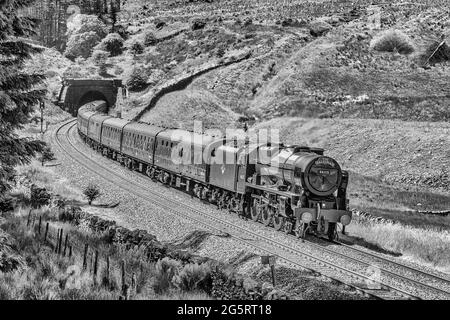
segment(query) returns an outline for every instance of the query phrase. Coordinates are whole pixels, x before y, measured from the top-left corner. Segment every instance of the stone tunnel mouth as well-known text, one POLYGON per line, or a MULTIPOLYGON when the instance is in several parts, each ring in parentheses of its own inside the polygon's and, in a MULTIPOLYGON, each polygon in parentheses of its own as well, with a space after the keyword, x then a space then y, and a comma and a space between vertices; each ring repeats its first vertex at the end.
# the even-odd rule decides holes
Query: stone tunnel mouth
POLYGON ((78 103, 77 109, 79 108, 85 104, 90 102, 95 101, 101 100, 106 102, 107 106, 105 110, 94 110, 100 112, 107 113, 109 110, 110 106, 108 100, 102 92, 96 91, 88 91, 81 97, 78 103))

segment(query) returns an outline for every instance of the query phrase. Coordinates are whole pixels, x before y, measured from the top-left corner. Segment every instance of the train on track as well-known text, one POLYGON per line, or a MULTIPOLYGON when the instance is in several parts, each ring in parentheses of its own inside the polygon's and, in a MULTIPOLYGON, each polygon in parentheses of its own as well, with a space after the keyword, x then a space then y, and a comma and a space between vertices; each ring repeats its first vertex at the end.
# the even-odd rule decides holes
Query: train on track
POLYGON ((348 173, 341 168, 337 161, 324 155, 324 149, 270 142, 252 144, 247 140, 239 145, 235 139, 220 138, 178 129, 170 129, 139 122, 134 122, 97 112, 107 103, 103 101, 93 101, 83 106, 78 110, 77 123, 78 132, 84 141, 105 156, 117 161, 131 170, 135 170, 165 184, 185 191, 196 197, 240 215, 289 234, 294 233, 298 238, 303 238, 308 234, 327 237, 334 241, 338 236, 338 225, 344 227, 351 222, 352 216, 347 197, 348 173))

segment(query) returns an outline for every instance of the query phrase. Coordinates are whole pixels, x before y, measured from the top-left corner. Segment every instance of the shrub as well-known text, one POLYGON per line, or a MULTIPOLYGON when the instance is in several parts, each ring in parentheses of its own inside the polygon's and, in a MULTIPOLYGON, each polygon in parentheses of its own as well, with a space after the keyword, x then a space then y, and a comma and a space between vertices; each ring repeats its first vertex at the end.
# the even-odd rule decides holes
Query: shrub
POLYGON ((155 19, 154 24, 157 29, 161 29, 167 24, 164 21, 157 19, 155 19))
POLYGON ((206 25, 206 21, 203 19, 197 18, 192 21, 191 28, 192 30, 196 30, 203 29, 206 25))
POLYGON ((147 78, 142 68, 143 67, 134 67, 127 81, 126 82, 127 87, 132 91, 137 91, 141 90, 145 88, 147 84, 147 78))
POLYGON ((44 163, 47 162, 51 161, 56 160, 55 156, 50 147, 49 148, 48 146, 43 149, 39 158, 40 162, 41 160, 41 165, 44 166, 44 163))
POLYGON ((223 46, 219 46, 216 50, 216 56, 220 58, 222 58, 225 54, 226 52, 223 46))
POLYGON ((12 197, 0 195, 0 212, 6 212, 14 210, 14 201, 12 197))
POLYGON ((78 57, 87 58, 91 55, 94 47, 101 41, 101 37, 97 34, 93 31, 80 34, 76 34, 69 38, 67 45, 66 50, 64 54, 69 59, 73 60, 78 57))
POLYGON ((251 18, 247 18, 247 20, 246 18, 243 24, 244 26, 248 26, 253 24, 253 20, 251 18))
POLYGON ((144 41, 144 45, 147 46, 152 46, 156 44, 157 44, 158 41, 155 35, 151 32, 147 32, 145 35, 144 41))
POLYGON ((130 49, 130 50, 133 55, 142 54, 144 50, 144 48, 142 44, 139 42, 137 41, 133 43, 130 49))
POLYGON ((123 38, 121 39, 127 40, 129 38, 129 34, 126 27, 122 25, 117 25, 115 28, 115 32, 121 36, 123 38))
POLYGON ((106 74, 107 68, 107 64, 106 64, 108 56, 110 55, 109 52, 100 50, 95 50, 92 55, 93 63, 94 61, 95 65, 99 67, 99 74, 106 74))
POLYGON ((174 285, 181 290, 186 291, 191 291, 202 290, 206 291, 210 288, 211 276, 210 277, 211 270, 207 264, 200 264, 202 265, 194 264, 186 264, 179 274, 174 277, 173 280, 174 285))
POLYGON ((415 49, 413 44, 411 40, 407 35, 400 31, 396 30, 389 30, 384 32, 373 40, 370 47, 374 50, 382 52, 397 52, 403 54, 409 54, 413 53, 415 49))
POLYGON ((51 198, 51 194, 44 188, 40 188, 38 187, 34 184, 32 184, 30 189, 31 199, 31 203, 33 208, 39 208, 50 203, 51 198))
POLYGON ((89 205, 93 204, 92 203, 92 201, 96 200, 100 195, 101 194, 98 186, 94 184, 90 183, 83 191, 83 193, 88 200, 89 205))
POLYGON ((153 284, 153 288, 156 293, 163 293, 169 290, 169 288, 173 286, 172 279, 178 274, 178 270, 181 266, 179 262, 175 260, 166 257, 161 260, 158 260, 155 267, 156 268, 154 281, 153 284))
POLYGON ((123 45, 124 41, 122 37, 119 34, 115 33, 111 33, 106 36, 99 44, 95 49, 109 52, 109 54, 113 57, 122 54, 123 50, 123 45))

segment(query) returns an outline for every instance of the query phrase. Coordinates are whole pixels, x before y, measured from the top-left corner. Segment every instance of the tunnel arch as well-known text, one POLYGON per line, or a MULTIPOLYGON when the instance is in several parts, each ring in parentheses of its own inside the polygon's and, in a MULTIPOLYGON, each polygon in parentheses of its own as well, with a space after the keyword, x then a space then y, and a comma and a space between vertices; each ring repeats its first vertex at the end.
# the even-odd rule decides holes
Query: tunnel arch
POLYGON ((56 104, 72 114, 74 116, 76 116, 79 108, 82 105, 92 101, 101 100, 106 101, 107 109, 111 108, 116 104, 119 91, 119 88, 123 88, 121 79, 64 79, 60 91, 56 104))
MULTIPOLYGON (((89 91, 83 94, 78 102, 78 107, 80 107, 85 104, 94 101, 101 100, 106 101, 108 110, 110 108, 110 104, 108 100, 104 94, 102 92, 98 91, 89 91)), ((107 112, 107 110, 99 110, 97 111, 107 112)))

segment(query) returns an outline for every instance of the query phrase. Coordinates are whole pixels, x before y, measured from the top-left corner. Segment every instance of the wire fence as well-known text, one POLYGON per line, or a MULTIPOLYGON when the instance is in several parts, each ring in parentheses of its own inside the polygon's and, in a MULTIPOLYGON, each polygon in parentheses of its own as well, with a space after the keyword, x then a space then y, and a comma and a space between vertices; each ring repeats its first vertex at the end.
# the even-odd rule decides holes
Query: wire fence
POLYGON ((144 267, 148 267, 150 262, 151 257, 145 255, 143 251, 130 249, 123 246, 114 246, 100 242, 93 244, 91 240, 80 238, 80 235, 75 236, 73 231, 66 227, 62 226, 58 226, 56 221, 44 221, 43 215, 33 214, 30 209, 27 220, 27 228, 33 230, 35 238, 43 244, 50 248, 53 253, 64 259, 68 259, 72 264, 68 267, 69 278, 67 282, 67 288, 78 288, 77 279, 83 274, 89 274, 92 283, 95 287, 102 286, 112 291, 116 289, 120 289, 119 300, 128 300, 133 298, 137 290, 137 278, 144 273, 144 267), (117 259, 117 256, 127 256, 133 259, 117 259))

